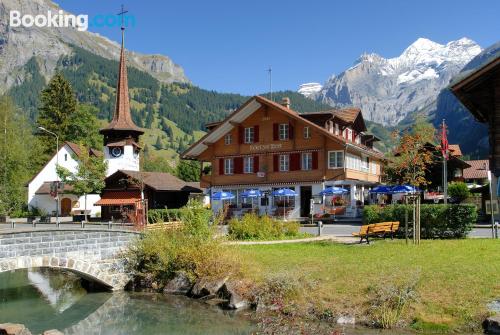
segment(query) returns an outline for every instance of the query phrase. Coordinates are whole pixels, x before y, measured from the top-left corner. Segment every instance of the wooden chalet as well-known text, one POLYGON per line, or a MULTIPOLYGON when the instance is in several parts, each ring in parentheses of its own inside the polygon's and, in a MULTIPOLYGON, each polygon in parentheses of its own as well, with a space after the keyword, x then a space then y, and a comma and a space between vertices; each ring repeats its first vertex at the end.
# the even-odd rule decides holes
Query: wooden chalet
MULTIPOLYGON (((281 203, 269 196, 273 190, 280 188, 289 188, 294 190, 298 195, 285 203, 290 207, 288 215, 294 218, 310 216, 310 202, 325 186, 341 186, 349 190, 346 207, 347 214, 354 215, 357 206, 363 203, 370 187, 380 182, 383 154, 373 148, 373 143, 378 140, 375 136, 368 134, 361 111, 357 109, 332 110, 318 113, 300 114, 291 108, 289 99, 285 98, 281 104, 272 101, 260 96, 254 96, 224 120, 207 125, 208 133, 183 153, 183 158, 199 160, 202 164, 201 173, 201 187, 208 188, 211 194, 222 190, 231 192, 236 196, 231 205, 238 214, 248 208, 250 200, 243 199, 240 195, 243 190, 258 189, 266 195, 258 200, 257 208, 260 213, 276 213, 281 203)), ((213 210, 218 210, 220 203, 212 202, 213 210)))
POLYGON ((174 208, 179 208, 185 205, 188 201, 191 194, 201 194, 202 190, 187 183, 168 173, 119 170, 105 179, 106 186, 101 196, 101 199, 95 204, 102 207, 101 215, 102 219, 115 221, 117 220, 134 221, 137 216, 145 210, 146 204, 148 209, 174 208))

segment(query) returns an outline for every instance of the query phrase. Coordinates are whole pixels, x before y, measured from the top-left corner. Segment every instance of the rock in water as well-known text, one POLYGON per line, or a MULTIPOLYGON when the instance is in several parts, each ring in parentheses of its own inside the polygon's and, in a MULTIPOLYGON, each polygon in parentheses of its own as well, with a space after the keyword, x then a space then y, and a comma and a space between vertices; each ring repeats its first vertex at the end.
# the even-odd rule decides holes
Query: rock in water
POLYGON ((32 335, 30 331, 22 324, 4 323, 5 324, 0 324, 0 335, 32 335))
POLYGON ((486 334, 500 334, 500 314, 497 314, 497 315, 489 317, 483 322, 483 328, 486 334))
POLYGON ((215 279, 206 278, 202 278, 197 281, 193 287, 190 294, 195 298, 208 297, 215 297, 216 294, 229 278, 225 278, 215 279))
POLYGON ((231 309, 242 309, 250 307, 250 301, 246 298, 249 294, 249 287, 240 281, 230 281, 232 282, 227 282, 223 285, 219 291, 220 295, 227 299, 227 303, 223 307, 231 309))
POLYGON ((173 279, 168 282, 163 291, 164 293, 169 294, 178 294, 183 295, 188 294, 192 287, 193 287, 193 283, 192 282, 186 274, 185 272, 180 271, 175 274, 175 275, 173 279))

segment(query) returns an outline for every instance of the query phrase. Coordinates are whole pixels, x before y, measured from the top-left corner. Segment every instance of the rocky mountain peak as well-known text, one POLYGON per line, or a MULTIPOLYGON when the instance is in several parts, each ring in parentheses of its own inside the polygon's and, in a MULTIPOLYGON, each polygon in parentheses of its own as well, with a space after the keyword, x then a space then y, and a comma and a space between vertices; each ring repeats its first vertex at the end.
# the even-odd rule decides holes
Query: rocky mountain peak
MULTIPOLYGON (((22 15, 27 14, 35 15, 40 14, 46 14, 48 10, 57 14, 61 9, 57 4, 50 0, 1 0, 0 5, 0 93, 5 92, 13 85, 21 83, 23 79, 22 67, 33 57, 37 57, 43 75, 48 79, 53 75, 59 58, 72 53, 72 44, 97 55, 109 59, 118 60, 120 45, 98 34, 87 31, 80 31, 76 28, 68 27, 9 27, 9 14, 11 10, 19 10, 22 15)), ((181 66, 174 63, 169 57, 161 55, 150 55, 142 54, 127 50, 128 65, 149 73, 154 77, 163 82, 189 82, 181 66)), ((62 14, 70 14, 64 10, 62 14)))
POLYGON ((437 43, 426 38, 419 38, 404 50, 399 56, 392 58, 385 58, 374 53, 364 53, 354 65, 338 75, 332 75, 318 92, 309 95, 309 97, 334 106, 356 106, 362 109, 365 117, 369 120, 388 125, 396 125, 410 114, 423 110, 435 101, 438 94, 461 69, 466 64, 475 56, 481 52, 481 47, 468 38, 464 38, 444 44, 437 43))

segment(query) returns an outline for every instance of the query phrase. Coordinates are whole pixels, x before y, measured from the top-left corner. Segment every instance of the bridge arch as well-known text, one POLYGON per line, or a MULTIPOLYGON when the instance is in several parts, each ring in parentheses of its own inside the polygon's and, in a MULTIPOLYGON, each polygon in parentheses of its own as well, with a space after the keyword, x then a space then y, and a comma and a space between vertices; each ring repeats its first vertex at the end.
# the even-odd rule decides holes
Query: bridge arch
POLYGON ((85 279, 95 281, 113 290, 123 289, 130 279, 130 275, 126 271, 122 252, 130 242, 139 237, 137 232, 117 230, 81 229, 67 229, 61 230, 51 229, 35 230, 25 231, 12 231, 0 233, 0 272, 11 271, 20 269, 39 268, 54 268, 67 270, 77 274, 85 279))

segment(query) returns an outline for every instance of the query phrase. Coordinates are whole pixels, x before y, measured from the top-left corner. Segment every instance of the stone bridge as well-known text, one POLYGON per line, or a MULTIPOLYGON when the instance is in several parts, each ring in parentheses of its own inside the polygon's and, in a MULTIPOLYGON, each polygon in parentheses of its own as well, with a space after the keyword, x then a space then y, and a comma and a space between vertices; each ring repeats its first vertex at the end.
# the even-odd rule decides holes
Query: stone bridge
POLYGON ((29 268, 51 268, 64 269, 75 273, 88 280, 97 282, 112 290, 122 290, 130 280, 130 276, 125 270, 125 263, 121 253, 130 242, 140 237, 139 233, 133 231, 119 230, 89 229, 71 229, 40 229, 0 231, 0 272, 10 271, 29 268))

